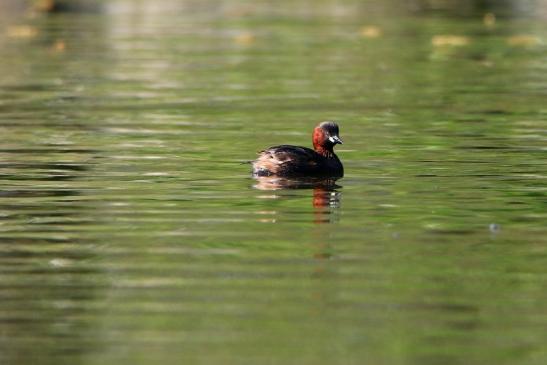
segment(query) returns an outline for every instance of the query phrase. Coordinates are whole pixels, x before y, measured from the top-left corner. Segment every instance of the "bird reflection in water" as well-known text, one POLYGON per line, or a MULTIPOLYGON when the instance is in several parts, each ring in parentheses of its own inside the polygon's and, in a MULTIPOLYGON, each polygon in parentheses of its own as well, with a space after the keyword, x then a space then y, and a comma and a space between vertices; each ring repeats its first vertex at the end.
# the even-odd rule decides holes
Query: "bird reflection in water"
POLYGON ((257 189, 266 191, 288 189, 309 189, 313 191, 312 196, 312 204, 314 208, 314 223, 320 224, 325 223, 331 223, 336 220, 336 215, 332 214, 340 207, 341 193, 339 190, 342 186, 336 184, 336 178, 287 178, 275 176, 268 176, 266 177, 255 177, 256 183, 253 187, 257 189))

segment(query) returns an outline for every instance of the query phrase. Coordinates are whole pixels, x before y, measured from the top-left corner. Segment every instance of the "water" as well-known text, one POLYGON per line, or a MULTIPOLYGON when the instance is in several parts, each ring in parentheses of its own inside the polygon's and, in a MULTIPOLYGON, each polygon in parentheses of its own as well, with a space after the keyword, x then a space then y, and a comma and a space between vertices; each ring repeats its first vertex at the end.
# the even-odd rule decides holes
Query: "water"
POLYGON ((546 364, 547 360, 547 229, 546 222, 547 52, 542 4, 505 3, 484 19, 487 10, 464 6, 403 7, 395 2, 194 2, 190 1, 156 5, 119 0, 80 12, 29 15, 14 9, 3 20, 0 66, 0 363, 5 364, 148 364, 152 363, 241 364, 546 364), (337 148, 347 175, 336 182, 288 188, 251 179, 248 163, 258 150, 282 142, 310 146, 312 126, 325 119, 339 120, 344 145, 337 148))

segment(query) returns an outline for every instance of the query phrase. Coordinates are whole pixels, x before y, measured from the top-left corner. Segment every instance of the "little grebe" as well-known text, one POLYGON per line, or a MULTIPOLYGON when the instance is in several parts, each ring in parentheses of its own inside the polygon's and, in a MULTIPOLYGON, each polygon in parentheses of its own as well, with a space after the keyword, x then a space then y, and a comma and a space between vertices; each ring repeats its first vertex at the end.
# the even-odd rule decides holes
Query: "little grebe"
POLYGON ((334 122, 330 121, 326 121, 319 124, 314 130, 312 139, 314 150, 304 147, 288 145, 284 145, 274 146, 260 152, 259 157, 252 163, 254 176, 292 176, 311 177, 315 176, 332 177, 342 177, 344 172, 342 164, 334 152, 333 149, 336 144, 342 144, 342 140, 339 137, 339 126, 334 122))

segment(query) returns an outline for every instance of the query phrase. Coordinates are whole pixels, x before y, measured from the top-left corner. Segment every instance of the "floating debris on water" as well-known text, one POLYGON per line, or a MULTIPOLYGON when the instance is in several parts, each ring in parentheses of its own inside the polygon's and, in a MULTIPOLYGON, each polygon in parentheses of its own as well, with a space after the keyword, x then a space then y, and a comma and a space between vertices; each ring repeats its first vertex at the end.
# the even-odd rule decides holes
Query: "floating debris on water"
POLYGON ((60 268, 69 266, 71 264, 71 260, 60 258, 54 258, 49 261, 49 264, 54 267, 60 268))
POLYGON ((6 32, 7 36, 11 38, 31 38, 35 37, 38 33, 38 31, 35 27, 27 25, 15 25, 8 27, 8 28, 6 32))
POLYGON ((483 23, 485 26, 490 28, 495 26, 496 21, 496 17, 495 14, 489 12, 489 13, 484 14, 483 19, 483 23))
POLYGON ((34 4, 34 9, 41 12, 49 12, 53 10, 55 6, 55 1, 53 0, 36 0, 34 4))
POLYGON ((382 36, 382 32, 380 28, 376 26, 365 26, 361 28, 360 33, 362 37, 371 39, 376 38, 382 36))
POLYGON ((455 47, 469 45, 470 41, 469 37, 457 35, 437 35, 432 38, 431 42, 433 46, 438 47, 445 47, 443 46, 455 47))
POLYGON ((256 39, 254 35, 252 33, 248 32, 245 32, 238 34, 234 37, 234 41, 236 44, 243 45, 249 45, 254 43, 256 39))
POLYGON ((501 226, 499 224, 495 223, 491 223, 490 225, 489 223, 489 231, 493 233, 499 233, 501 230, 501 226))
POLYGON ((59 52, 60 53, 65 51, 66 49, 66 43, 62 40, 58 40, 52 45, 51 50, 55 52, 59 52))
POLYGON ((541 41, 542 40, 538 37, 533 35, 513 35, 515 36, 511 36, 506 39, 507 44, 518 47, 527 47, 534 46, 540 43, 541 41))

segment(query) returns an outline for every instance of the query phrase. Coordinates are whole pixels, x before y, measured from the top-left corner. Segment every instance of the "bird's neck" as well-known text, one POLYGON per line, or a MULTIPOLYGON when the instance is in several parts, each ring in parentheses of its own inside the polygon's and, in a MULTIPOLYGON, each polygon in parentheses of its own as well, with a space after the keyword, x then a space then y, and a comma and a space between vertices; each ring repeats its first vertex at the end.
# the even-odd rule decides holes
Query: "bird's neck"
POLYGON ((332 147, 328 148, 320 145, 316 145, 315 147, 314 145, 314 150, 319 154, 327 158, 333 158, 335 155, 333 150, 332 147))

